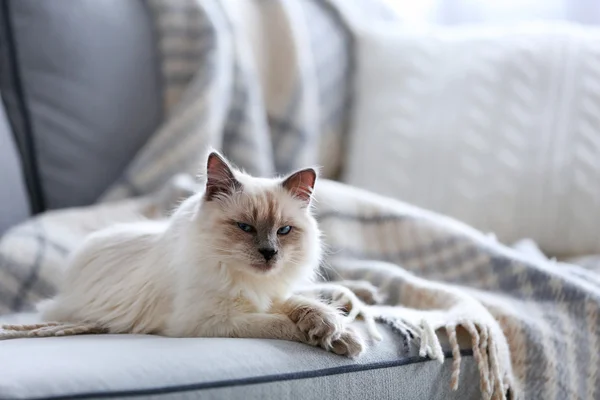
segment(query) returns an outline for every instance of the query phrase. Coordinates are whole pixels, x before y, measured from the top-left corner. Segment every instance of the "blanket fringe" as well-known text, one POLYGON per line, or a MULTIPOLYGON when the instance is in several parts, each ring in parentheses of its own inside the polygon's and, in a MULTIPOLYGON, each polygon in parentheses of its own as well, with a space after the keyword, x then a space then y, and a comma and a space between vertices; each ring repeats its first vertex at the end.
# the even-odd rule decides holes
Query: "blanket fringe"
MULTIPOLYGON (((505 400, 509 398, 514 398, 512 383, 508 377, 502 376, 497 346, 487 326, 469 321, 461 321, 456 323, 446 324, 443 328, 447 334, 452 355, 452 370, 450 383, 452 390, 458 390, 459 384, 462 358, 457 335, 457 331, 460 327, 464 328, 471 338, 471 345, 473 356, 479 370, 480 382, 480 390, 484 400, 505 400)), ((405 337, 409 334, 420 341, 419 350, 419 356, 443 362, 445 357, 438 337, 435 332, 437 327, 431 324, 427 319, 422 319, 417 325, 406 319, 389 317, 377 315, 376 319, 389 325, 405 337)))
POLYGON ((445 329, 448 336, 449 341, 451 348, 453 358, 452 369, 451 382, 451 386, 452 390, 457 390, 459 383, 461 360, 461 356, 460 349, 457 338, 456 329, 457 327, 454 325, 446 325, 445 329))
POLYGON ((483 327, 480 332, 473 322, 464 322, 462 325, 470 335, 472 339, 472 344, 473 356, 477 364, 480 375, 480 389, 482 393, 489 393, 491 390, 488 364, 488 360, 486 352, 487 344, 487 330, 483 327))
POLYGON ((511 385, 502 374, 498 354, 498 349, 494 340, 494 336, 489 333, 487 326, 478 324, 468 321, 462 321, 456 324, 449 324, 445 326, 451 348, 453 357, 451 386, 453 390, 457 390, 460 376, 461 357, 459 344, 457 338, 457 329, 460 327, 464 328, 471 337, 471 346, 474 360, 477 364, 480 376, 480 388, 482 396, 486 400, 507 400, 507 393, 513 393, 510 389, 511 385))
POLYGON ((464 328, 471 337, 471 346, 474 360, 477 364, 480 376, 480 389, 484 400, 507 400, 507 394, 512 394, 511 383, 507 381, 507 377, 502 376, 497 346, 494 339, 494 335, 491 335, 487 326, 474 323, 470 321, 462 321, 456 324, 450 324, 445 327, 447 332, 453 356, 452 377, 451 385, 453 390, 458 388, 460 373, 460 360, 461 362, 460 349, 456 334, 457 329, 460 327, 464 328))
POLYGON ((97 334, 108 333, 108 330, 95 324, 83 323, 69 323, 47 322, 47 323, 15 325, 4 325, 0 326, 0 340, 23 338, 42 337, 65 336, 69 336, 85 334, 97 334))

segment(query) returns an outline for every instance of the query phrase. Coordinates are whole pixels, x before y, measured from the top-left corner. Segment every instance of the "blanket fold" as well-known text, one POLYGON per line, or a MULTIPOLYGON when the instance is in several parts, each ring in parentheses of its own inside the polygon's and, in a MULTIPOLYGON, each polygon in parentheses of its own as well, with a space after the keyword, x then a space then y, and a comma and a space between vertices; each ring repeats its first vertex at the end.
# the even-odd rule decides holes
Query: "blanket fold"
MULTIPOLYGON (((196 189, 194 177, 209 144, 222 150, 228 158, 252 174, 268 176, 312 164, 323 165, 323 177, 335 179, 344 162, 344 134, 352 102, 355 35, 361 34, 343 15, 358 15, 372 23, 388 16, 376 1, 290 0, 151 0, 164 85, 165 121, 120 177, 95 206, 48 212, 10 230, 0 241, 0 314, 30 309, 34 303, 53 294, 68 254, 90 232, 118 222, 165 217, 176 203, 196 189)), ((598 398, 600 394, 600 289, 590 276, 597 276, 595 272, 518 253, 475 230, 452 219, 323 178, 316 187, 317 216, 329 249, 323 274, 332 279, 368 280, 382 289, 387 303, 369 310, 380 321, 393 327, 401 341, 419 340, 420 356, 441 360, 445 357, 438 336, 447 335, 453 360, 452 389, 458 388, 461 358, 459 338, 466 335, 479 369, 481 393, 484 399, 529 398, 598 398)))

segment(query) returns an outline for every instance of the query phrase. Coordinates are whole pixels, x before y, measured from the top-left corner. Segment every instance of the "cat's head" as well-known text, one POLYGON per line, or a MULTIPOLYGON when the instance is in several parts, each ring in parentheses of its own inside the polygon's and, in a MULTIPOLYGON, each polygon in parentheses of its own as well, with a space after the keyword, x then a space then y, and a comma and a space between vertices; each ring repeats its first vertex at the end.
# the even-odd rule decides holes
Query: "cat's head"
POLYGON ((234 168, 219 153, 211 152, 207 158, 205 191, 202 200, 202 213, 208 217, 213 254, 219 257, 224 264, 250 274, 272 274, 289 272, 293 275, 305 272, 299 269, 316 269, 321 255, 320 233, 316 221, 311 213, 312 192, 317 178, 317 171, 312 168, 303 169, 282 178, 269 179, 253 177, 234 168))

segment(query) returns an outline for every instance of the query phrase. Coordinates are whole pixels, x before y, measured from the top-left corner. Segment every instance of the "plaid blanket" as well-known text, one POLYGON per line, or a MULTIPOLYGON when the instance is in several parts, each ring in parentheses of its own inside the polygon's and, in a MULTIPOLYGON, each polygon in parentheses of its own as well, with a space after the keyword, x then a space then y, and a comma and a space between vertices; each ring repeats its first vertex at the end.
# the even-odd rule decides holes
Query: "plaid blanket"
MULTIPOLYGON (((322 164, 324 177, 335 179, 344 161, 344 139, 347 117, 352 105, 352 80, 356 53, 354 35, 360 34, 347 15, 360 15, 362 20, 372 24, 390 17, 374 1, 293 0, 149 0, 155 21, 164 85, 166 121, 96 206, 47 212, 9 231, 0 241, 0 314, 29 309, 37 301, 53 294, 67 255, 86 234, 116 222, 133 221, 140 217, 161 218, 188 192, 208 144, 220 149, 239 166, 253 174, 267 176, 311 164, 322 164)), ((422 356, 444 358, 436 333, 448 335, 454 361, 451 386, 457 388, 461 357, 457 336, 468 335, 479 370, 483 398, 588 399, 600 398, 600 283, 597 273, 581 267, 524 255, 457 221, 326 179, 316 187, 317 215, 330 250, 325 269, 330 279, 366 279, 380 287, 387 297, 387 305, 371 308, 378 319, 393 326, 401 340, 418 339, 422 356)))

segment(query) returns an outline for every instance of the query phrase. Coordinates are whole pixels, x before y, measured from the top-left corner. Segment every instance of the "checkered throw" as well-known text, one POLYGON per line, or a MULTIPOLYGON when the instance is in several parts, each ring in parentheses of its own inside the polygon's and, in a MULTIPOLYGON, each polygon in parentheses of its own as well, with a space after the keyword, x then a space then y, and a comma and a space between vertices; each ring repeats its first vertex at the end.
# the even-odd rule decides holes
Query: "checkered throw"
MULTIPOLYGON (((0 241, 0 314, 30 309, 35 302, 53 294, 67 255, 88 233, 117 222, 133 221, 141 215, 151 218, 163 218, 178 200, 189 194, 188 184, 201 165, 205 146, 220 148, 229 158, 252 174, 267 176, 312 164, 322 164, 324 177, 334 179, 343 166, 345 123, 352 104, 352 85, 356 31, 344 16, 347 10, 375 23, 388 15, 371 0, 337 1, 327 0, 149 0, 155 21, 165 91, 165 122, 96 206, 47 212, 9 231, 0 241)), ((316 188, 317 215, 329 248, 325 271, 330 279, 367 279, 387 294, 387 305, 371 308, 378 319, 391 325, 399 334, 399 340, 419 339, 421 356, 444 358, 436 333, 448 335, 453 357, 452 387, 457 388, 461 356, 457 336, 468 335, 479 370, 483 398, 588 399, 600 398, 600 282, 596 273, 578 266, 528 258, 457 221, 323 178, 316 188)))

